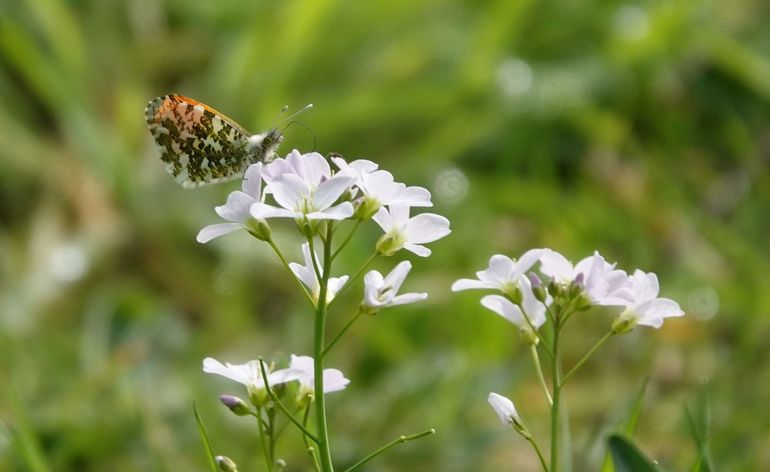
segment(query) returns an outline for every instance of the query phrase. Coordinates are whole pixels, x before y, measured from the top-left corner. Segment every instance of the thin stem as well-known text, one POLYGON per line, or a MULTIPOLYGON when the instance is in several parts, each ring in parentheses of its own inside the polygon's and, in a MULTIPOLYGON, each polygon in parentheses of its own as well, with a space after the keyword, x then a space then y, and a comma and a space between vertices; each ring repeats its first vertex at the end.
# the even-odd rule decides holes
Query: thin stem
POLYGON ((265 439, 265 435, 264 431, 265 427, 261 419, 262 415, 262 408, 257 408, 256 415, 259 421, 258 429, 259 437, 266 463, 266 469, 268 472, 272 472, 273 468, 273 463, 270 456, 270 452, 267 444, 265 439))
MULTIPOLYGON (((321 472, 321 467, 314 447, 308 443, 306 436, 303 436, 303 441, 305 445, 307 451, 310 455, 313 461, 314 466, 316 471, 321 472)), ((309 417, 310 411, 310 403, 308 403, 304 410, 303 419, 302 423, 306 428, 309 417)))
POLYGON ((350 241, 362 222, 359 218, 355 223, 349 234, 336 250, 334 252, 331 257, 335 259, 338 255, 350 241))
POLYGON ((614 333, 610 331, 597 341, 597 342, 575 365, 562 379, 562 387, 570 377, 592 356, 596 350, 608 340, 614 333))
POLYGON ((333 225, 329 224, 327 228, 327 236, 324 246, 323 270, 319 279, 320 291, 316 311, 314 331, 314 392, 316 424, 316 428, 319 439, 318 443, 319 449, 319 458, 323 472, 333 472, 333 468, 327 423, 325 403, 323 370, 324 370, 324 349, 327 308, 327 298, 329 277, 332 262, 331 253, 333 225))
POLYGON ((354 323, 363 313, 360 309, 359 309, 354 317, 351 318, 347 323, 326 347, 323 353, 325 357, 328 353, 337 342, 348 330, 354 323))
POLYGON ((266 241, 269 244, 288 271, 292 277, 298 284, 310 302, 315 305, 312 296, 308 291, 304 284, 299 280, 291 269, 287 261, 280 250, 271 238, 266 241))
POLYGON ((549 470, 546 462, 541 450, 538 445, 534 438, 530 435, 525 438, 533 447, 539 459, 544 472, 548 472, 549 470))
MULTIPOLYGON (((320 282, 322 279, 322 275, 321 270, 316 259, 316 255, 314 247, 314 239, 312 236, 308 236, 307 239, 309 246, 313 268, 317 279, 320 282)), ((328 244, 324 243, 325 248, 328 244)))
POLYGON ((275 426, 275 420, 276 412, 274 408, 270 408, 266 411, 268 419, 268 441, 270 454, 270 458, 271 464, 275 464, 276 435, 275 426))
POLYGON ((560 365, 559 336, 561 328, 558 316, 554 318, 554 332, 553 345, 554 355, 552 361, 552 376, 553 402, 551 408, 551 464, 550 471, 557 472, 559 469, 559 430, 560 426, 559 422, 561 385, 560 376, 560 365))
POLYGON ((263 359, 259 359, 259 361, 262 377, 265 381, 264 384, 269 397, 287 417, 294 424, 310 439, 317 444, 319 444, 319 439, 300 423, 288 409, 276 396, 266 379, 268 378, 263 359))
POLYGON ((362 459, 344 471, 347 472, 351 472, 373 459, 395 445, 404 443, 430 435, 435 434, 435 429, 432 429, 411 435, 403 435, 391 441, 362 459))
POLYGON ((353 285, 353 283, 369 266, 376 258, 380 253, 374 252, 361 266, 358 270, 340 289, 335 295, 335 297, 333 301, 337 299, 349 286, 353 285))
POLYGON ((549 405, 553 405, 553 400, 550 394, 548 387, 546 383, 539 358, 535 343, 530 345, 530 350, 539 380, 544 390, 549 405))

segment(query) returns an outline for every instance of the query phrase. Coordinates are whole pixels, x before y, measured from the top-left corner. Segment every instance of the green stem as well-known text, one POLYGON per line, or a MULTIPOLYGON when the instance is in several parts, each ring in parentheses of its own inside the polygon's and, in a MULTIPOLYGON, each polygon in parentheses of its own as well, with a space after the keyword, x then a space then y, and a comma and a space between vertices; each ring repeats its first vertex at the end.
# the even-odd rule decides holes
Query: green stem
MULTIPOLYGON (((533 324, 531 320, 527 314, 523 306, 520 303, 518 306, 522 314, 525 321, 532 332, 533 332, 550 356, 553 357, 553 352, 551 348, 539 332, 537 328, 533 324)), ((546 307, 547 310, 547 304, 546 307)))
POLYGON ((592 356, 596 350, 608 340, 614 333, 610 331, 597 341, 597 342, 575 365, 562 379, 562 387, 570 377, 592 356))
MULTIPOLYGON (((321 270, 319 279, 320 291, 316 309, 314 332, 314 393, 316 424, 319 452, 319 458, 323 472, 333 472, 334 468, 332 463, 326 414, 323 371, 324 367, 324 349, 327 307, 328 282, 331 271, 331 249, 333 225, 329 224, 327 228, 327 236, 324 246, 323 270, 321 270)), ((314 267, 318 265, 313 257, 314 267)))
POLYGON ((354 323, 363 313, 360 309, 359 309, 356 315, 350 319, 347 323, 334 338, 326 347, 323 353, 325 357, 328 353, 337 342, 349 329, 354 323))
POLYGON ((559 336, 561 327, 559 322, 559 318, 557 315, 554 319, 553 357, 552 370, 553 402, 551 408, 551 465, 550 470, 553 472, 559 472, 559 434, 560 426, 559 421, 561 388, 560 373, 560 365, 559 336))
POLYGON ((435 434, 435 428, 412 435, 403 435, 391 441, 362 459, 344 471, 346 472, 352 472, 395 445, 404 443, 430 435, 435 434))
POLYGON ((544 377, 536 346, 535 344, 530 344, 530 350, 539 380, 544 390, 546 397, 548 401, 549 405, 553 405, 553 400, 550 393, 544 377))
POLYGON ((546 462, 541 450, 538 445, 534 439, 531 435, 525 438, 531 444, 535 451, 539 459, 544 472, 548 472, 549 470, 546 462))
MULTIPOLYGON (((312 262, 313 268, 315 272, 316 277, 319 282, 319 284, 322 279, 322 274, 320 269, 316 260, 316 253, 314 247, 314 239, 312 236, 308 236, 307 239, 311 255, 312 262)), ((324 247, 328 246, 328 244, 324 243, 324 247)))
POLYGON ((270 456, 270 452, 267 444, 265 438, 265 434, 264 432, 265 426, 261 420, 262 416, 262 408, 257 408, 256 415, 258 419, 258 427, 259 437, 266 463, 266 469, 268 472, 272 472, 273 468, 273 464, 270 456))
POLYGON ((296 281, 312 305, 315 305, 312 296, 308 291, 304 284, 299 280, 291 269, 287 261, 280 250, 271 238, 266 241, 269 244, 294 280, 296 281))
POLYGON ((259 359, 259 361, 262 377, 265 381, 265 387, 269 397, 295 426, 296 426, 310 439, 317 444, 319 444, 319 439, 300 423, 282 402, 277 398, 269 384, 266 380, 268 378, 263 359, 259 359))
MULTIPOLYGON (((303 441, 307 451, 310 455, 313 461, 314 466, 316 471, 319 472, 321 471, 321 467, 314 447, 308 443, 306 436, 303 436, 303 441)), ((302 423, 306 428, 309 417, 310 411, 310 403, 308 403, 304 410, 303 419, 302 423)))
POLYGON ((356 231, 359 227, 362 221, 363 220, 356 220, 354 226, 346 238, 334 252, 331 256, 332 260, 336 258, 338 254, 342 251, 352 238, 356 231))

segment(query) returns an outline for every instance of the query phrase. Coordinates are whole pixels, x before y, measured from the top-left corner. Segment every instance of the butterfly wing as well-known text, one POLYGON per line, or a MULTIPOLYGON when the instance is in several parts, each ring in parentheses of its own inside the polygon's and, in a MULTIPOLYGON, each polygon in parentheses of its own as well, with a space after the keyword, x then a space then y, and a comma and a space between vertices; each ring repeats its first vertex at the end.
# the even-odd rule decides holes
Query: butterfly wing
POLYGON ((145 110, 147 124, 168 172, 172 174, 177 182, 188 188, 225 181, 240 177, 251 162, 248 144, 249 133, 243 128, 225 115, 206 105, 190 98, 179 95, 172 94, 152 99, 145 110))

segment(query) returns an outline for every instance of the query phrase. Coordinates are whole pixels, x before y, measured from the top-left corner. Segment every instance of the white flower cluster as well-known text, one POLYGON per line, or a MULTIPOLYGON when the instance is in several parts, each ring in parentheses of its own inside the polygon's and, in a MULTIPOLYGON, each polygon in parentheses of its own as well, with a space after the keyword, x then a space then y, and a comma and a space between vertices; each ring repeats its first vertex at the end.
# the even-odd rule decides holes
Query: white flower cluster
MULTIPOLYGON (((250 396, 261 394, 266 389, 265 380, 262 375, 259 360, 252 360, 242 364, 233 364, 227 363, 223 364, 215 359, 208 357, 203 360, 203 372, 222 376, 246 386, 250 396)), ((267 385, 271 387, 297 380, 300 387, 299 395, 312 394, 314 387, 314 362, 312 358, 307 356, 297 356, 292 354, 289 367, 274 371, 268 371, 267 385)), ((344 377, 343 373, 336 369, 327 368, 323 370, 324 382, 324 394, 344 390, 351 380, 344 377)))
POLYGON ((340 170, 333 172, 327 160, 318 153, 301 154, 295 149, 284 158, 279 158, 266 165, 259 163, 250 166, 245 173, 242 190, 233 192, 228 197, 225 205, 216 207, 217 214, 228 222, 206 226, 198 233, 197 240, 202 243, 242 228, 262 239, 268 239, 270 235, 266 220, 273 218, 294 218, 302 229, 322 220, 373 219, 386 233, 377 245, 383 255, 391 255, 403 248, 425 258, 431 253, 424 245, 450 234, 449 221, 442 216, 426 213, 410 217, 410 207, 432 207, 429 190, 419 187, 408 187, 402 183, 395 182, 392 174, 371 161, 359 160, 348 163, 340 156, 331 159, 340 170), (269 194, 273 202, 266 201, 269 194))
POLYGON ((574 265, 558 252, 548 249, 534 249, 526 252, 517 261, 501 254, 491 256, 488 269, 477 272, 477 279, 459 279, 452 286, 453 291, 473 289, 492 289, 500 291, 502 295, 487 295, 482 298, 481 304, 519 326, 527 339, 537 339, 529 335, 547 322, 546 311, 553 302, 570 298, 582 309, 595 305, 602 306, 620 307, 619 314, 613 323, 612 330, 617 333, 631 331, 637 324, 658 328, 662 326, 664 318, 683 316, 683 312, 678 303, 670 299, 658 297, 660 290, 657 275, 636 269, 631 275, 609 263, 597 252, 574 265), (539 275, 534 269, 539 262, 539 275))

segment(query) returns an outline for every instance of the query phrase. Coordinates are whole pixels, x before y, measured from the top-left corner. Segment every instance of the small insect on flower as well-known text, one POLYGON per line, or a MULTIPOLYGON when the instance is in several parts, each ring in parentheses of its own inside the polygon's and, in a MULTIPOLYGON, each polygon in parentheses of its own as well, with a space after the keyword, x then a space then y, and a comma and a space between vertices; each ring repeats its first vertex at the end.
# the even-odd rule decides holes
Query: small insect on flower
MULTIPOLYGON (((150 101, 145 111, 146 122, 168 171, 184 188, 189 188, 226 181, 242 177, 249 165, 261 161, 268 162, 274 158, 276 150, 284 139, 278 125, 262 133, 253 135, 227 116, 204 104, 184 96, 171 94, 155 98, 150 101)), ((285 122, 312 107, 312 103, 283 121, 285 122)))

